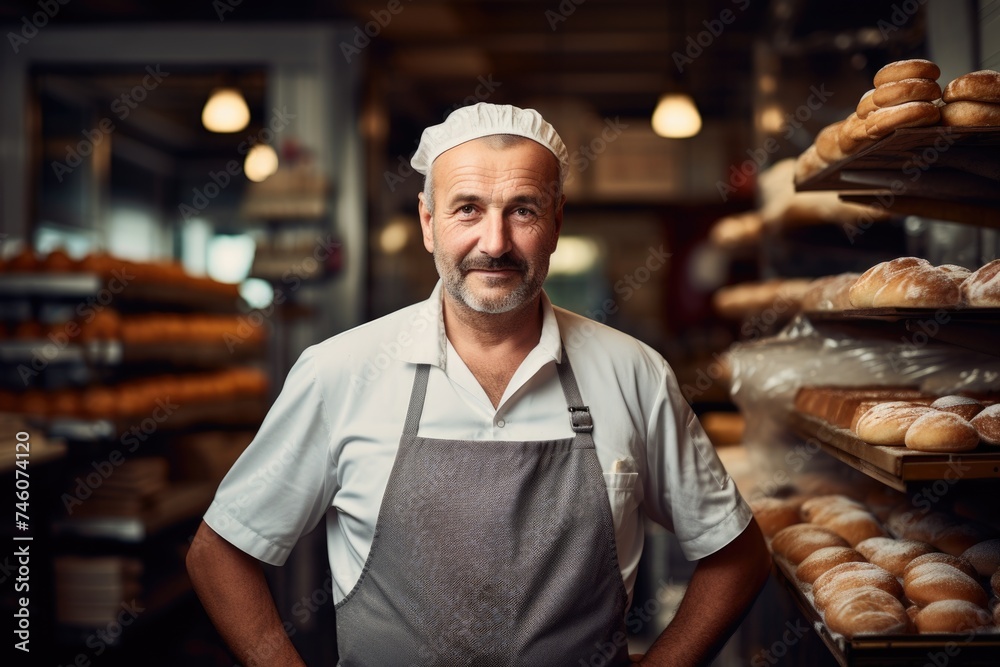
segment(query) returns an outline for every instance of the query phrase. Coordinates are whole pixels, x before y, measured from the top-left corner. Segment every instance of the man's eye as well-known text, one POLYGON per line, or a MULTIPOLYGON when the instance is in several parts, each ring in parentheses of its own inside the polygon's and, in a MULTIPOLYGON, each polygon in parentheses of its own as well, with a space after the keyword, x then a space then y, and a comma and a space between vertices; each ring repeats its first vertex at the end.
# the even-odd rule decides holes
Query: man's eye
POLYGON ((475 212, 475 207, 472 205, 463 205, 459 210, 462 214, 469 215, 475 212))
POLYGON ((534 211, 528 208, 521 207, 515 210, 515 214, 520 217, 529 217, 534 215, 534 211))

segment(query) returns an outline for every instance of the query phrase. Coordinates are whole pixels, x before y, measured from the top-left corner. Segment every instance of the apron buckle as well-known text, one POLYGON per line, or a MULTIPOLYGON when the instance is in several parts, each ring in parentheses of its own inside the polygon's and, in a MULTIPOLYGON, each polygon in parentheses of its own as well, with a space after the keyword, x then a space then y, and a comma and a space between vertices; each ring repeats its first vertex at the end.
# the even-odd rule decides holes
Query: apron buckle
POLYGON ((570 406, 568 409, 571 415, 571 427, 574 432, 581 433, 581 432, 590 433, 593 431, 593 424, 592 417, 589 411, 589 406, 570 406))

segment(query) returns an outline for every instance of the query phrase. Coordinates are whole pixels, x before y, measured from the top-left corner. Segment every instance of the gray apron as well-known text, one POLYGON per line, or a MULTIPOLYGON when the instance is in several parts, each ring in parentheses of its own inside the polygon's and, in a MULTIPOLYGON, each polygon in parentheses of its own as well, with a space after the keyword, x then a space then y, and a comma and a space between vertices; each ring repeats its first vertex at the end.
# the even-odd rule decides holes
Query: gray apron
POLYGON ((417 437, 417 431, 426 392, 429 365, 418 365, 402 437, 384 495, 370 552, 357 585, 335 608, 340 665, 344 667, 577 667, 581 665, 629 665, 624 622, 627 598, 618 562, 613 522, 606 487, 591 433, 593 426, 588 408, 583 405, 567 355, 557 366, 575 437, 548 441, 461 441, 417 437))

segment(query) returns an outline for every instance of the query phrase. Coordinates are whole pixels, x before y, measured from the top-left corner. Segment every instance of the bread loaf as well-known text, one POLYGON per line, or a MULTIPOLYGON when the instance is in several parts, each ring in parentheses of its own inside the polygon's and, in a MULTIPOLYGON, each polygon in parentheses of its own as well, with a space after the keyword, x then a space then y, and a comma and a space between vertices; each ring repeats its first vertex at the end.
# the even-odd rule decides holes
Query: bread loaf
POLYGON ((958 77, 945 86, 943 94, 944 101, 948 103, 959 101, 970 101, 994 103, 1000 103, 1000 72, 992 70, 981 70, 968 73, 958 77))
POLYGON ((922 101, 931 102, 940 98, 942 94, 940 86, 936 81, 929 79, 910 78, 886 83, 876 88, 872 98, 876 107, 883 108, 915 101, 922 101))
POLYGON ((802 519, 809 522, 819 523, 841 512, 855 510, 864 510, 864 505, 848 496, 840 494, 828 494, 811 497, 803 502, 800 509, 802 519))
POLYGON ((964 280, 962 284, 963 300, 971 307, 1000 307, 1000 259, 992 261, 981 267, 964 280))
POLYGON ((801 522, 799 510, 802 501, 767 497, 754 499, 750 502, 751 508, 761 530, 766 537, 772 537, 784 528, 801 522))
POLYGON ((955 413, 932 410, 917 418, 906 431, 904 442, 907 448, 919 451, 942 452, 961 452, 975 449, 979 442, 979 435, 971 423, 955 413))
POLYGON ((830 516, 819 524, 830 529, 846 540, 850 545, 854 546, 867 539, 874 537, 883 537, 887 534, 876 517, 866 510, 853 510, 830 516))
POLYGON ((818 153, 816 145, 814 144, 808 147, 797 157, 794 173, 794 183, 802 183, 823 170, 829 165, 818 153))
POLYGON ((888 282, 889 278, 901 271, 917 266, 928 267, 932 265, 925 259, 913 257, 902 257, 877 264, 863 273, 849 290, 849 301, 856 308, 868 308, 873 307, 876 293, 888 282))
POLYGON ((864 562, 865 558, 860 552, 848 547, 825 547, 815 551, 804 559, 799 564, 795 571, 796 578, 804 583, 813 584, 818 577, 834 567, 843 563, 852 562, 864 562))
POLYGON ((882 287, 875 294, 871 304, 875 307, 917 308, 938 308, 955 306, 961 304, 961 288, 949 278, 948 273, 934 266, 920 266, 902 270, 890 276, 882 287))
POLYGON ((842 592, 830 601, 824 615, 825 623, 830 630, 850 638, 860 634, 889 634, 894 635, 907 633, 911 626, 910 618, 901 602, 891 594, 880 589, 872 587, 863 587, 842 592))
POLYGON ((806 312, 823 311, 841 311, 850 309, 849 289, 860 276, 860 274, 851 272, 822 277, 814 280, 810 288, 802 298, 802 310, 806 312))
POLYGON ((796 524, 780 530, 774 537, 771 544, 773 551, 785 557, 793 564, 797 565, 810 554, 823 547, 836 546, 848 547, 848 543, 838 535, 829 529, 811 524, 796 524))
POLYGON ((825 611, 831 601, 846 591, 866 587, 873 587, 884 591, 896 598, 902 597, 903 590, 898 581, 892 574, 882 568, 869 563, 870 568, 860 568, 836 572, 840 568, 847 566, 862 565, 861 563, 845 563, 829 570, 818 578, 813 585, 813 594, 814 606, 821 611, 825 611))
POLYGON ((1000 539, 991 539, 982 541, 966 550, 961 556, 971 564, 981 577, 991 577, 1000 567, 1000 539))
POLYGON ((977 432, 981 440, 992 445, 1000 445, 1000 403, 996 403, 985 408, 971 419, 970 423, 977 432))
POLYGON ((986 593, 976 580, 953 567, 943 563, 925 563, 911 569, 905 574, 903 586, 906 597, 919 606, 923 607, 933 602, 943 600, 965 600, 983 608, 987 603, 986 593))
POLYGON ((900 446, 905 445, 905 436, 907 431, 914 422, 925 414, 931 412, 931 408, 900 401, 894 401, 877 405, 868 410, 857 422, 856 434, 862 440, 871 444, 893 446, 900 446))
POLYGON ((957 127, 992 127, 1000 125, 1000 104, 994 104, 985 102, 963 101, 956 101, 945 105, 940 110, 940 121, 942 126, 957 127))
POLYGON ((974 567, 967 561, 958 556, 953 555, 941 552, 934 552, 915 557, 905 566, 902 577, 905 578, 911 570, 921 565, 929 563, 942 563, 955 568, 972 578, 978 576, 974 567))
POLYGON ((864 148, 873 144, 875 140, 869 137, 866 126, 867 120, 859 118, 856 113, 851 113, 839 128, 838 133, 838 145, 841 151, 846 155, 853 155, 864 148))
POLYGON ((939 398, 932 402, 930 407, 937 410, 956 414, 964 419, 970 420, 984 408, 983 404, 978 400, 968 397, 957 395, 947 395, 939 398))
POLYGON ((889 63, 880 69, 875 75, 873 81, 876 88, 889 82, 912 78, 919 78, 937 80, 940 76, 940 68, 931 61, 923 59, 909 59, 889 63))
POLYGON ((962 600, 949 599, 930 603, 919 611, 913 620, 919 633, 962 633, 990 626, 994 623, 989 613, 982 607, 970 602, 962 600))
POLYGON ((856 546, 857 551, 863 555, 867 560, 885 569, 897 577, 902 577, 906 566, 916 557, 935 552, 935 548, 927 543, 911 540, 902 539, 898 540, 884 537, 874 537, 863 541, 856 546))

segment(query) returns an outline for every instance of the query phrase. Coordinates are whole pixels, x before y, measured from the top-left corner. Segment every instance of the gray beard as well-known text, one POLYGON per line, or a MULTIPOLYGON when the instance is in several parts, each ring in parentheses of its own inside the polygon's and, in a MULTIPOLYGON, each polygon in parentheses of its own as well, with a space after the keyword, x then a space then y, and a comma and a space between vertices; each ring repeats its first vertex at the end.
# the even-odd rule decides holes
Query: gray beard
POLYGON ((476 312, 487 314, 500 314, 510 312, 531 301, 540 294, 547 271, 542 271, 529 278, 526 274, 524 280, 512 291, 497 298, 483 298, 475 294, 466 281, 466 277, 459 265, 448 268, 441 266, 438 254, 434 253, 435 265, 442 280, 446 291, 458 302, 476 312))

